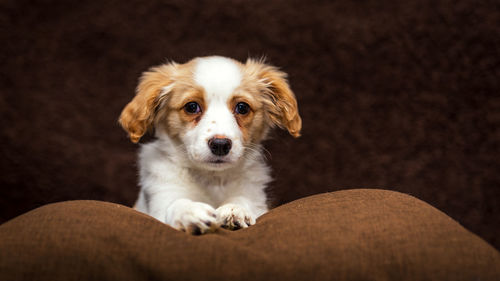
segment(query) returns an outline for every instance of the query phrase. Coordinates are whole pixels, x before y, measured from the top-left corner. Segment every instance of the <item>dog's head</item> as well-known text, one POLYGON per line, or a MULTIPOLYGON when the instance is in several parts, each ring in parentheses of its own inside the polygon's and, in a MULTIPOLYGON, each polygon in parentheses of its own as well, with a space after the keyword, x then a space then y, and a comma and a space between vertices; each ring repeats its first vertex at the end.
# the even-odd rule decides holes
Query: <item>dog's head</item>
POLYGON ((277 126, 287 130, 294 137, 300 136, 301 122, 295 97, 286 80, 286 74, 274 67, 249 58, 244 64, 228 58, 214 56, 208 57, 196 58, 185 64, 170 63, 154 67, 142 74, 135 98, 122 110, 119 121, 123 128, 127 131, 132 142, 136 142, 152 127, 156 128, 158 137, 167 137, 176 142, 186 154, 193 164, 212 170, 223 170, 236 164, 245 154, 247 149, 252 150, 254 146, 264 139, 270 127, 277 126))

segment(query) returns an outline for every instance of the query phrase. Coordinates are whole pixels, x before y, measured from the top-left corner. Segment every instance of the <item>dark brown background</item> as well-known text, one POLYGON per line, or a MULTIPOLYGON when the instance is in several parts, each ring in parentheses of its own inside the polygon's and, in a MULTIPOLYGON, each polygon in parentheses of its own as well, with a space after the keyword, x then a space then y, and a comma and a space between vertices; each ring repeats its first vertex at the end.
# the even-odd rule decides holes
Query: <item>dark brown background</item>
POLYGON ((413 195, 435 206, 499 248, 500 224, 500 6, 498 1, 349 1, 48 1, 0 1, 0 141, 0 223, 45 203, 75 199, 97 199, 132 205, 137 194, 135 155, 137 146, 130 143, 116 121, 123 106, 132 98, 138 75, 149 67, 170 60, 184 62, 196 56, 219 54, 243 60, 250 56, 267 56, 268 62, 281 67, 289 76, 292 88, 297 96, 303 121, 303 136, 297 140, 278 130, 266 144, 275 179, 270 192, 278 205, 311 194, 357 187, 392 189, 413 195))

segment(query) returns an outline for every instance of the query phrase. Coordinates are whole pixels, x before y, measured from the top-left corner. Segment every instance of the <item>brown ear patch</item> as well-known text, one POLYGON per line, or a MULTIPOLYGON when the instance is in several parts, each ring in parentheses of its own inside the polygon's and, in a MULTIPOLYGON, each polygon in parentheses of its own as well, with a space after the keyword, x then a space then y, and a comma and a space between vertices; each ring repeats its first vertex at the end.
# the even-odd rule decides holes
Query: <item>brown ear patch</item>
POLYGON ((136 91, 136 96, 126 106, 123 110, 120 116, 119 121, 124 130, 128 132, 131 141, 137 143, 139 140, 151 126, 153 122, 156 109, 162 99, 167 96, 172 84, 171 76, 175 64, 167 64, 156 67, 153 67, 142 75, 136 91))
POLYGON ((295 137, 299 137, 302 124, 301 118, 299 114, 297 102, 294 94, 290 88, 286 78, 287 74, 274 67, 263 63, 263 62, 250 59, 246 63, 246 67, 250 68, 250 72, 254 73, 258 76, 259 82, 263 84, 264 90, 262 91, 263 97, 263 102, 271 122, 281 128, 287 129, 290 134, 295 137))

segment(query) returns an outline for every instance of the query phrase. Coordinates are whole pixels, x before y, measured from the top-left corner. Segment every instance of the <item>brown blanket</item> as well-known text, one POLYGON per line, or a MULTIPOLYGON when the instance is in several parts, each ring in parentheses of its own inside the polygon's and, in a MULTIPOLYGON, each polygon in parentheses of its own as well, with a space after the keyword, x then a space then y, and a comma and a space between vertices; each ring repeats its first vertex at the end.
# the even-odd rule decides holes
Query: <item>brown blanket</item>
POLYGON ((73 201, 48 205, 23 215, 0 226, 0 280, 136 280, 331 280, 453 280, 500 280, 500 253, 484 241, 435 208, 413 197, 392 191, 359 189, 322 194, 298 200, 274 209, 262 216, 254 226, 233 232, 225 230, 201 236, 192 236, 175 230, 153 218, 121 205, 96 201, 73 201))

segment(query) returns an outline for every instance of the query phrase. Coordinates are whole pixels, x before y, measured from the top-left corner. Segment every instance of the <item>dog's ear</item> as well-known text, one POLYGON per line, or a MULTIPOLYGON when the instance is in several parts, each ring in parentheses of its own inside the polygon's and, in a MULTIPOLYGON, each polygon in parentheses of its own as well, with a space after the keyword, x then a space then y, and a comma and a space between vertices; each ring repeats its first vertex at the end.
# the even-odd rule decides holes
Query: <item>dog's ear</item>
POLYGON ((119 120, 120 125, 127 131, 132 142, 137 143, 140 139, 152 125, 154 120, 156 109, 161 102, 169 93, 172 89, 172 82, 171 78, 176 64, 172 63, 154 67, 143 73, 140 79, 136 90, 136 94, 132 101, 127 104, 121 113, 119 120))
POLYGON ((287 129, 290 134, 294 137, 299 137, 302 125, 302 121, 299 115, 297 102, 294 94, 290 88, 287 79, 287 74, 277 69, 276 67, 268 65, 260 61, 249 59, 246 63, 247 68, 251 69, 250 71, 255 73, 258 77, 259 81, 263 88, 262 92, 264 104, 270 120, 273 124, 283 129, 287 129))

